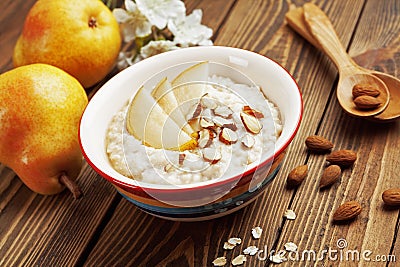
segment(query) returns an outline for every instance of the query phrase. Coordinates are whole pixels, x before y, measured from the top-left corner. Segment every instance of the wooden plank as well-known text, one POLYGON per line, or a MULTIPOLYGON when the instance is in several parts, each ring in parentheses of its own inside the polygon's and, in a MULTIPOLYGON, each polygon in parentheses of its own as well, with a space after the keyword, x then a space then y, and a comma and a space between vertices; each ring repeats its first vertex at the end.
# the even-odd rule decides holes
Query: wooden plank
MULTIPOLYGON (((387 124, 378 124, 350 117, 342 112, 336 100, 332 99, 323 119, 318 133, 330 139, 336 144, 334 149, 353 149, 357 151, 359 157, 354 167, 344 171, 340 182, 328 190, 319 191, 317 187, 320 176, 325 166, 325 156, 311 154, 307 162, 310 167, 308 178, 296 193, 291 207, 299 214, 295 222, 286 222, 282 230, 282 234, 278 244, 278 249, 282 249, 284 244, 289 241, 297 243, 300 251, 309 250, 320 252, 324 249, 335 249, 345 254, 348 250, 354 250, 360 253, 368 250, 372 251, 371 259, 377 255, 388 255, 392 253, 391 248, 397 226, 398 216, 398 211, 385 208, 382 203, 381 194, 388 187, 398 186, 397 174, 399 170, 399 140, 400 127, 399 123, 387 124), (363 211, 360 217, 348 225, 338 225, 332 223, 332 215, 337 206, 347 200, 357 200, 363 205, 363 211), (342 250, 337 246, 346 239, 347 247, 342 250)), ((388 1, 384 3, 376 1, 368 1, 364 10, 352 43, 351 51, 363 51, 364 47, 377 48, 384 43, 379 40, 386 39, 396 40, 392 36, 394 31, 398 33, 400 29, 398 25, 399 16, 396 12, 396 1, 388 1), (371 18, 375 17, 377 6, 385 11, 380 10, 379 14, 387 14, 384 24, 381 20, 379 27, 372 27, 371 18)), ((316 265, 352 266, 366 264, 366 260, 361 257, 360 261, 344 258, 341 262, 326 258, 316 265)), ((399 63, 394 61, 376 61, 370 58, 372 65, 387 70, 394 70, 399 63)), ((333 21, 338 20, 342 17, 351 18, 342 14, 346 11, 334 12, 326 6, 325 10, 333 21)), ((298 266, 299 262, 291 262, 283 266, 298 266)), ((385 266, 386 262, 375 262, 373 266, 385 266)), ((321 80, 317 86, 323 87, 326 81, 321 80)))
MULTIPOLYGON (((75 201, 69 193, 65 192, 57 196, 40 196, 32 192, 24 186, 11 170, 0 165, 0 265, 5 266, 28 265, 67 265, 78 260, 81 252, 92 237, 96 229, 106 213, 116 195, 112 187, 96 175, 87 165, 82 172, 82 177, 79 181, 85 194, 83 199, 75 201)), ((0 71, 3 72, 12 68, 11 58, 16 40, 22 28, 25 16, 35 1, 1 1, 0 6, 2 13, 0 24, 0 50, 2 54, 0 58, 0 71)))
POLYGON ((0 20, 0 49, 2 56, 0 56, 0 73, 1 73, 12 68, 12 57, 14 46, 19 35, 22 29, 23 23, 19 16, 25 17, 27 13, 31 7, 35 2, 34 0, 24 1, 17 1, 8 0, 0 2, 0 10, 2 10, 2 14, 0 20), (18 17, 15 17, 15 13, 19 15, 18 17))
POLYGON ((82 178, 78 181, 85 194, 80 200, 74 200, 68 191, 55 196, 41 196, 33 193, 22 184, 0 213, 0 266, 30 265, 63 266, 78 262, 80 255, 95 233, 97 228, 106 215, 107 211, 116 196, 114 188, 90 169, 86 167, 82 174, 82 178))
MULTIPOLYGON (((297 37, 284 24, 284 15, 289 8, 286 2, 258 1, 247 1, 243 0, 236 3, 215 41, 216 45, 225 45, 245 48, 265 54, 275 59, 291 71, 298 79, 300 85, 303 89, 305 104, 305 121, 293 143, 290 147, 282 171, 266 190, 265 194, 252 205, 237 213, 223 218, 207 222, 189 224, 173 223, 166 231, 168 238, 162 242, 162 248, 158 247, 151 252, 151 246, 156 243, 159 227, 153 227, 158 232, 146 232, 146 227, 140 224, 135 224, 135 229, 131 229, 129 224, 119 225, 107 225, 97 244, 86 262, 90 265, 101 265, 107 262, 118 260, 121 264, 165 265, 172 264, 179 258, 184 264, 179 266, 209 265, 214 258, 224 255, 231 259, 249 245, 256 245, 261 248, 271 248, 279 233, 283 214, 292 199, 294 192, 285 188, 285 171, 305 161, 307 156, 303 144, 304 137, 311 133, 315 133, 332 89, 332 85, 336 77, 336 73, 331 64, 325 59, 321 61, 322 56, 315 53, 313 48, 297 37), (241 236, 244 242, 233 251, 224 251, 222 248, 224 241, 233 236, 241 236), (261 226, 265 233, 260 240, 252 240, 251 235, 251 227, 261 226), (130 240, 122 240, 116 235, 111 234, 114 228, 127 230, 130 240), (186 248, 184 252, 179 250, 178 257, 175 247, 182 247, 186 248), (314 87, 322 83, 323 85, 316 93, 314 87), (135 239, 135 233, 148 233, 135 239), (172 236, 170 232, 175 226, 177 228, 172 236), (301 52, 303 56, 298 61, 297 57, 301 52), (191 255, 193 250, 195 255, 193 260, 191 255), (100 251, 108 251, 100 255, 100 251), (126 241, 130 246, 123 245, 126 241), (170 252, 174 256, 168 256, 170 252)), ((136 221, 137 213, 133 213, 131 208, 123 202, 117 208, 112 221, 117 223, 128 219, 124 216, 128 213, 131 222, 136 221)), ((353 14, 361 9, 360 1, 346 4, 346 8, 341 11, 343 15, 353 14)), ((348 22, 343 30, 347 33, 344 37, 349 41, 357 19, 348 22)), ((266 263, 254 257, 249 257, 247 264, 251 266, 261 266, 266 263)), ((167 224, 167 222, 155 219, 159 225, 167 224)), ((333 5, 332 10, 339 9, 339 5, 333 5)))
MULTIPOLYGON (((78 181, 84 192, 84 197, 79 200, 73 200, 71 195, 67 192, 54 196, 41 196, 34 193, 24 186, 12 171, 0 165, 0 266, 30 266, 34 265, 45 266, 68 266, 79 265, 83 263, 102 229, 111 215, 115 206, 121 199, 112 186, 93 171, 88 164, 85 164, 78 181)), ((219 15, 206 24, 213 28, 217 29, 233 2, 219 0, 212 3, 207 7, 218 11, 219 15)), ((1 33, 5 32, 9 38, 16 38, 22 27, 21 17, 10 17, 9 25, 14 25, 10 34, 3 27, 1 33)), ((2 69, 11 69, 10 60, 13 48, 10 44, 16 41, 7 40, 7 55, 1 57, 2 69)), ((19 14, 16 9, 22 5, 28 9, 30 1, 2 2, 2 6, 6 4, 15 9, 9 10, 13 14, 19 14)), ((192 9, 202 5, 187 0, 187 5, 192 9)), ((129 205, 137 214, 141 212, 129 205)), ((21 12, 21 16, 25 16, 25 9, 21 12)), ((148 225, 144 221, 142 225, 148 225)))

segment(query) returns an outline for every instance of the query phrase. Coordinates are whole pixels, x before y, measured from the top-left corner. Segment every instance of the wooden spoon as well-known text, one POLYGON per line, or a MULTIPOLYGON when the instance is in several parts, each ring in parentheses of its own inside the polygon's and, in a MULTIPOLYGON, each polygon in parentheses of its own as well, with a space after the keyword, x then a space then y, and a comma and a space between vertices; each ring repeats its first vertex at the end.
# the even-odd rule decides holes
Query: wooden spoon
POLYGON ((337 89, 336 91, 338 100, 343 109, 351 115, 359 117, 366 117, 376 115, 384 111, 389 102, 389 93, 387 88, 383 81, 370 73, 365 71, 351 59, 342 45, 329 19, 322 10, 315 5, 307 2, 303 7, 304 9, 304 16, 308 29, 319 44, 321 48, 335 64, 339 72, 339 79, 337 89), (381 92, 377 98, 382 102, 377 108, 365 110, 357 108, 353 101, 352 90, 353 86, 357 84, 368 84, 373 86, 381 92))
MULTIPOLYGON (((400 117, 400 79, 394 76, 381 72, 360 67, 363 70, 372 74, 376 76, 383 81, 386 85, 389 91, 390 95, 390 99, 389 103, 387 107, 383 112, 378 115, 373 116, 368 118, 368 119, 379 122, 389 122, 396 119, 400 117)), ((310 43, 317 48, 322 50, 319 44, 312 35, 308 29, 304 17, 304 11, 302 7, 297 7, 299 8, 293 9, 286 13, 286 18, 287 24, 310 43)))

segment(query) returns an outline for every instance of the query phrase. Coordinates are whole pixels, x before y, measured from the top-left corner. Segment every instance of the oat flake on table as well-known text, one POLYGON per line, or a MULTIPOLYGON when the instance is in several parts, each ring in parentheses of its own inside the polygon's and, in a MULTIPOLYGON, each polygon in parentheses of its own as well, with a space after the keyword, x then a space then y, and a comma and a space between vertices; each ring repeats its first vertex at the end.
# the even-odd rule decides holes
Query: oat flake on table
POLYGON ((261 228, 258 226, 252 229, 252 234, 253 238, 258 239, 259 239, 262 233, 262 228, 261 228))
POLYGON ((253 246, 250 246, 243 250, 243 252, 245 255, 249 255, 251 256, 255 255, 258 251, 258 248, 256 246, 252 245, 253 246))
POLYGON ((241 244, 241 240, 242 242, 241 238, 233 237, 228 239, 228 243, 232 245, 236 245, 241 244))
POLYGON ((245 255, 239 255, 233 259, 232 262, 231 262, 233 266, 236 266, 244 264, 245 261, 246 263, 246 259, 245 255))
POLYGON ((270 258, 269 258, 271 262, 279 264, 282 263, 287 260, 284 256, 283 258, 280 254, 273 254, 275 255, 271 255, 270 258))
POLYGON ((219 257, 217 258, 212 262, 214 266, 224 266, 227 262, 226 257, 222 256, 224 257, 219 257))
POLYGON ((231 250, 236 246, 228 242, 224 242, 223 249, 227 250, 231 250))
POLYGON ((286 251, 293 252, 297 251, 298 247, 296 244, 292 242, 287 242, 289 243, 284 244, 284 247, 286 251))
POLYGON ((294 211, 289 209, 285 211, 284 216, 286 218, 289 220, 294 220, 296 217, 296 215, 294 211))

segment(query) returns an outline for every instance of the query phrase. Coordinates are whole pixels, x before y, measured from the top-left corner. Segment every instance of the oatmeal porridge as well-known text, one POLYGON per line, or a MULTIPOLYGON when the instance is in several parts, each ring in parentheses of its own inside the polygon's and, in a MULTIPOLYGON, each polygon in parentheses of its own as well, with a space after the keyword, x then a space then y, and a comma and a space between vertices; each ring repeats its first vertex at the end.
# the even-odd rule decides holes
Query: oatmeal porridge
POLYGON ((259 87, 236 83, 228 78, 214 75, 209 77, 202 96, 197 102, 191 103, 190 107, 185 109, 184 116, 194 133, 192 137, 196 140, 196 146, 182 151, 150 147, 127 131, 126 118, 128 103, 114 116, 109 126, 106 139, 106 150, 110 161, 115 169, 123 175, 143 182, 157 184, 172 184, 177 185, 188 184, 216 179, 222 179, 240 174, 257 165, 262 157, 273 156, 276 140, 282 131, 282 125, 277 107, 264 96, 259 87))

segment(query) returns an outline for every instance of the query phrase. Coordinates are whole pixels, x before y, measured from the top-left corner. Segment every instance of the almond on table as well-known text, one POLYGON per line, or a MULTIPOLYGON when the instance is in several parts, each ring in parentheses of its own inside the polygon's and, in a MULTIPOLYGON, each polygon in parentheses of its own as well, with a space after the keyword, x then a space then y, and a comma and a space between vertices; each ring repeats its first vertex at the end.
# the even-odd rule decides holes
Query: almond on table
POLYGON ((351 150, 347 150, 343 149, 345 150, 340 150, 334 151, 326 157, 326 160, 332 164, 334 164, 338 165, 342 167, 348 167, 352 165, 356 160, 357 158, 357 154, 355 151, 351 150))
POLYGON ((352 219, 356 217, 361 213, 362 209, 361 205, 356 201, 348 201, 339 206, 335 212, 333 216, 333 220, 337 222, 342 221, 346 221, 352 219))
POLYGON ((385 190, 382 194, 382 198, 385 204, 389 206, 400 206, 400 188, 392 188, 385 190))
POLYGON ((341 175, 341 170, 340 166, 336 165, 329 165, 324 171, 320 180, 319 188, 325 188, 333 184, 337 181, 338 181, 341 175))
POLYGON ((308 166, 306 165, 301 165, 296 167, 288 174, 287 181, 288 186, 297 186, 301 184, 306 177, 308 173, 308 166))
POLYGON ((326 152, 332 149, 333 147, 333 143, 327 139, 321 136, 315 135, 310 135, 312 136, 307 137, 305 143, 308 149, 315 152, 326 152))

